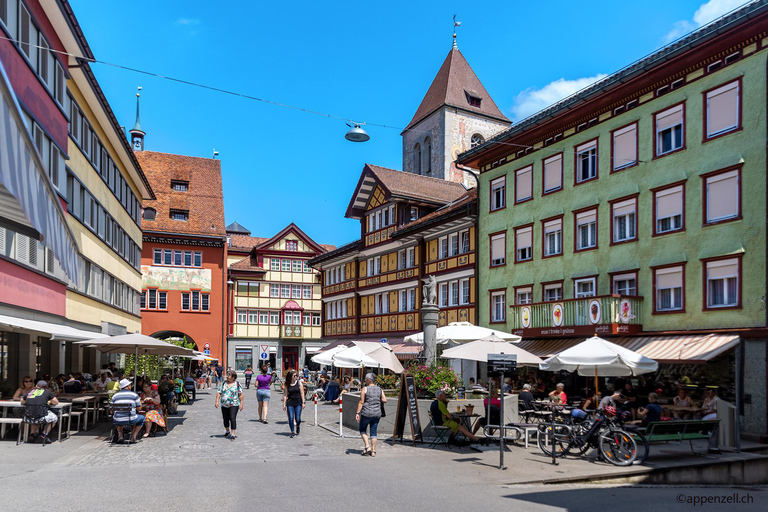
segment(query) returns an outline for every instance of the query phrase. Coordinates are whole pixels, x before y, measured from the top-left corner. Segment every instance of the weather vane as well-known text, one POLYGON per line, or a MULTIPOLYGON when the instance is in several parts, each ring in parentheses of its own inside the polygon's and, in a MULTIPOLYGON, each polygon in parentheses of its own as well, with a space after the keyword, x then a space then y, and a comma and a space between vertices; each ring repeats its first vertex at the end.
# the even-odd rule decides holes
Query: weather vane
POLYGON ((456 27, 460 27, 461 26, 461 22, 457 22, 456 20, 456 16, 454 13, 453 18, 453 48, 458 48, 457 43, 456 27))

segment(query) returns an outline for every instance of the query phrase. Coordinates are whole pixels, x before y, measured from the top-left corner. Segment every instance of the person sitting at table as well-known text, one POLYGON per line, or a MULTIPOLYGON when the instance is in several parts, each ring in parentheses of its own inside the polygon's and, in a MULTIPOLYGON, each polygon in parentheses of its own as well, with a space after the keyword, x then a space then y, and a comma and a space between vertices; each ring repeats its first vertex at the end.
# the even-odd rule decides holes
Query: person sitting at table
MULTIPOLYGON (((101 377, 94 382, 94 390, 98 392, 102 391, 106 391, 107 384, 113 381, 107 373, 108 370, 103 370, 99 376, 101 377)), ((111 376, 111 371, 110 374, 111 376)))
POLYGON ((483 386, 482 381, 478 380, 476 383, 474 378, 470 378, 470 389, 473 390, 480 390, 485 391, 486 389, 484 385, 483 386))
POLYGON ((546 395, 546 387, 543 379, 540 377, 536 379, 536 383, 534 387, 532 392, 535 398, 540 399, 544 398, 546 395))
MULTIPOLYGON (((500 408, 501 402, 498 396, 498 391, 492 386, 489 394, 490 400, 490 404, 488 398, 483 399, 484 411, 483 417, 479 418, 473 429, 472 433, 474 434, 482 427, 484 427, 489 424, 492 425, 499 425, 501 420, 501 412, 500 408)), ((496 429, 489 429, 489 434, 492 436, 496 429)))
POLYGON ((47 437, 51 430, 55 425, 58 419, 57 414, 50 410, 48 406, 50 405, 54 406, 58 404, 58 400, 47 388, 48 385, 46 381, 40 380, 33 389, 25 395, 21 397, 21 404, 25 406, 24 411, 24 422, 30 424, 30 434, 27 442, 34 443, 38 436, 38 432, 41 424, 44 424, 43 431, 40 435, 42 437, 44 446, 48 440, 47 437))
POLYGON ((596 405, 600 403, 602 397, 602 393, 598 391, 597 396, 592 396, 587 398, 582 404, 580 408, 585 411, 589 411, 590 410, 595 409, 596 405))
POLYGON ((70 373, 69 375, 69 379, 64 383, 63 388, 65 393, 70 394, 77 394, 81 393, 82 389, 82 383, 76 378, 74 374, 70 373))
POLYGON ((338 398, 332 401, 332 403, 338 403, 339 399, 346 393, 350 392, 352 385, 352 377, 349 375, 345 375, 342 381, 340 394, 338 398))
POLYGON ((627 379, 625 383, 624 390, 622 393, 626 398, 623 408, 625 410, 629 410, 632 414, 633 421, 637 416, 637 405, 638 396, 636 391, 633 387, 633 385, 630 379, 627 379))
POLYGON ((438 390, 435 394, 437 405, 437 409, 439 413, 439 417, 442 425, 450 428, 454 436, 458 433, 460 433, 473 442, 478 442, 481 440, 473 434, 453 418, 453 417, 448 411, 447 405, 449 400, 444 390, 438 390))
POLYGON ((21 383, 15 392, 13 396, 13 400, 19 400, 33 390, 35 387, 32 377, 27 375, 22 378, 21 383))
POLYGON ((599 403, 598 410, 602 410, 609 406, 613 407, 614 409, 617 408, 617 403, 624 403, 625 399, 626 399, 622 392, 617 391, 612 394, 608 396, 603 397, 599 403))
POLYGON ((184 382, 184 389, 187 394, 191 396, 194 401, 196 398, 196 391, 195 380, 190 373, 188 374, 184 382))
POLYGON ((125 375, 121 372, 119 372, 114 374, 116 377, 106 384, 105 390, 109 392, 112 391, 119 391, 119 381, 123 379, 125 375))
POLYGON ((141 401, 138 394, 131 391, 132 381, 128 379, 124 379, 119 382, 120 390, 111 397, 111 404, 131 404, 130 411, 115 411, 113 417, 113 421, 117 431, 117 444, 123 444, 123 429, 126 425, 132 427, 130 442, 132 444, 137 443, 137 437, 145 421, 145 415, 137 414, 137 410, 141 405, 141 401))
POLYGON ((148 381, 144 383, 142 392, 140 398, 142 405, 142 412, 145 412, 145 432, 143 436, 146 439, 150 434, 153 423, 163 428, 167 427, 162 413, 162 409, 160 396, 157 390, 153 390, 151 383, 148 381))
POLYGON ((555 390, 549 393, 549 396, 553 403, 563 405, 567 404, 567 397, 563 390, 564 390, 564 383, 558 383, 555 390))
MULTIPOLYGON (((717 420, 717 410, 719 399, 716 388, 707 388, 707 395, 703 402, 701 411, 703 415, 702 420, 717 420)), ((709 445, 709 453, 720 453, 718 442, 719 433, 718 430, 720 428, 716 427, 710 438, 709 445)))
POLYGON ((640 407, 637 412, 639 419, 632 422, 634 424, 641 424, 646 427, 651 422, 656 422, 661 421, 662 409, 657 402, 657 395, 654 391, 648 394, 648 404, 644 407, 640 407))
POLYGON ((58 396, 60 389, 56 381, 52 379, 50 373, 45 373, 42 378, 48 385, 48 389, 54 396, 58 396))
POLYGON ((67 379, 66 375, 62 374, 60 374, 55 378, 57 393, 57 397, 59 393, 64 393, 64 383, 65 383, 67 379))
MULTIPOLYGON (((677 407, 692 407, 693 405, 691 399, 687 395, 685 388, 680 387, 677 391, 677 396, 674 397, 673 401, 673 405, 677 407)), ((672 416, 676 419, 691 419, 691 411, 674 411, 672 416)))
POLYGON ((329 382, 326 388, 324 397, 326 401, 330 401, 332 402, 337 401, 341 393, 341 388, 338 377, 329 382))
POLYGON ((502 391, 505 393, 509 393, 509 394, 513 393, 513 382, 511 377, 504 378, 504 382, 502 386, 502 391))
POLYGON ((158 393, 161 399, 161 403, 166 404, 174 397, 174 389, 175 385, 171 380, 168 374, 163 374, 158 385, 158 393))
POLYGON ((522 412, 527 422, 531 414, 535 409, 533 403, 535 399, 531 391, 532 388, 530 384, 527 383, 523 385, 523 388, 519 396, 519 400, 520 412, 522 412))

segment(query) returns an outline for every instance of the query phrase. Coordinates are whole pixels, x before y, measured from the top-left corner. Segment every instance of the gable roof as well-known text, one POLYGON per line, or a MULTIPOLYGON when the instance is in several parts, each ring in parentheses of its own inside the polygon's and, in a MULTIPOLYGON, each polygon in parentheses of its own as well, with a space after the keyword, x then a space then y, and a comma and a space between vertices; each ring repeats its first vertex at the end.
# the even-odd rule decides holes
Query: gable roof
POLYGON ((248 253, 256 246, 261 244, 268 239, 239 234, 230 235, 231 243, 229 247, 229 252, 243 252, 248 253))
POLYGON ((156 209, 155 220, 142 219, 142 228, 144 232, 178 233, 184 234, 225 237, 225 231, 223 197, 220 160, 148 151, 137 151, 136 156, 156 196, 156 200, 143 200, 143 207, 156 209), (176 221, 171 219, 170 210, 188 210, 188 221, 176 221), (171 189, 171 180, 188 181, 188 191, 176 191, 171 189))
POLYGON ((249 235, 252 233, 248 229, 236 222, 234 222, 227 226, 226 227, 226 234, 238 234, 249 235))
POLYGON ((467 208, 471 208, 477 201, 477 189, 473 188, 466 192, 466 194, 457 200, 429 214, 414 221, 404 225, 399 228, 393 233, 393 238, 402 235, 433 223, 467 208))
POLYGON ((318 244, 299 228, 295 223, 291 223, 274 236, 261 242, 253 247, 253 250, 257 252, 266 252, 270 247, 278 242, 288 234, 292 232, 298 236, 301 240, 312 248, 318 254, 322 254, 328 251, 325 246, 318 244))
POLYGON ((434 79, 412 119, 403 132, 411 129, 414 125, 445 105, 457 108, 503 122, 510 123, 509 119, 503 115, 458 48, 452 48, 434 79), (467 94, 481 100, 480 107, 470 105, 467 94))
POLYGON ((418 202, 440 206, 454 201, 466 193, 466 189, 461 184, 437 178, 429 177, 395 170, 366 163, 362 174, 348 206, 345 216, 349 218, 362 218, 371 196, 379 184, 383 188, 387 198, 406 199, 418 202))
POLYGON ((255 260, 249 256, 230 265, 228 269, 232 270, 250 272, 255 272, 266 273, 267 271, 265 268, 261 267, 256 264, 255 260))

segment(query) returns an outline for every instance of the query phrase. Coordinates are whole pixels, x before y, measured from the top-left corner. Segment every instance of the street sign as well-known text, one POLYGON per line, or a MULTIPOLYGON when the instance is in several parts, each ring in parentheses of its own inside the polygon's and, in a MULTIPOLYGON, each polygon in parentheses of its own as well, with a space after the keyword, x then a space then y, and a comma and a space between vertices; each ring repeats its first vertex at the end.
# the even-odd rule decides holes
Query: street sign
POLYGON ((204 351, 205 356, 206 355, 210 355, 210 351, 207 347, 204 351))
POLYGON ((495 373, 505 373, 514 372, 517 367, 517 354, 505 354, 487 354, 488 372, 495 373))
POLYGON ((209 348, 210 350, 210 343, 205 343, 204 345, 204 349, 208 350, 209 348))
POLYGON ((261 344, 260 347, 260 359, 263 360, 268 360, 269 358, 269 345, 267 344, 261 344))

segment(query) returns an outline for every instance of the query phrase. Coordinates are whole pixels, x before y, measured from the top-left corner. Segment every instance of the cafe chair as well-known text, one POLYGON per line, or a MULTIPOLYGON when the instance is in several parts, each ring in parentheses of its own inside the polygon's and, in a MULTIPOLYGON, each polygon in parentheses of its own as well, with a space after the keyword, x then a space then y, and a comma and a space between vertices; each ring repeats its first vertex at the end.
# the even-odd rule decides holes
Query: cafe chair
POLYGON ((446 426, 442 425, 437 425, 435 422, 431 411, 428 411, 429 416, 430 420, 430 425, 435 432, 435 436, 429 446, 429 448, 434 448, 438 444, 442 444, 450 448, 450 440, 452 432, 450 428, 446 426))
MULTIPOLYGON (((117 422, 114 419, 114 413, 121 412, 130 413, 134 406, 130 403, 118 403, 116 404, 110 404, 110 409, 113 416, 113 422, 110 434, 110 447, 118 440, 117 422)), ((127 423, 119 425, 123 427, 123 437, 125 438, 127 431, 129 439, 133 428, 133 426, 127 423)))

